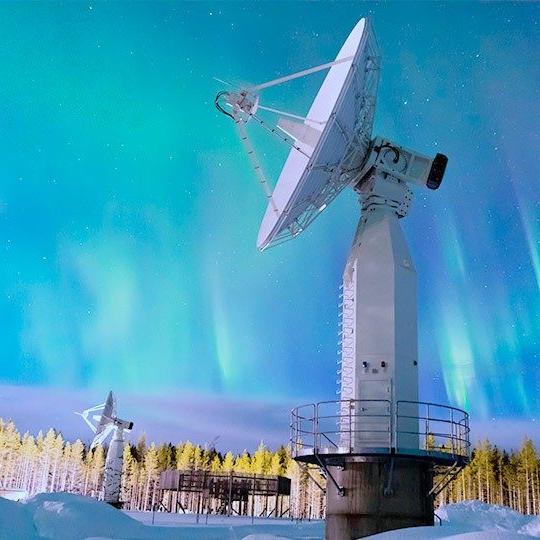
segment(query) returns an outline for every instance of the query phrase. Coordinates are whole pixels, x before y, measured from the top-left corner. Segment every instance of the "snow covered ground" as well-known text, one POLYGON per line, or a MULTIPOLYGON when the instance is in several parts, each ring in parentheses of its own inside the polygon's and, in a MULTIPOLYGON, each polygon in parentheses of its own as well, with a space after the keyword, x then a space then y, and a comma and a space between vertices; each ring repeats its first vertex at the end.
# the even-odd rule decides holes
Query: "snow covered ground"
POLYGON ((250 518, 226 518, 210 516, 207 524, 204 516, 196 524, 196 516, 160 513, 155 513, 155 525, 151 525, 152 513, 137 512, 133 513, 123 512, 89 497, 64 493, 44 493, 36 496, 25 503, 20 503, 0 498, 0 540, 36 540, 41 539, 68 540, 102 540, 106 539, 127 540, 266 540, 273 539, 320 540, 324 534, 324 525, 322 521, 297 523, 290 520, 276 519, 256 519, 252 525, 250 518))
MULTIPOLYGON (((209 516, 208 521, 203 515, 196 524, 196 516, 160 513, 123 512, 90 498, 65 493, 39 494, 25 503, 20 503, 0 498, 0 540, 40 540, 44 539, 65 540, 188 540, 321 540, 324 536, 324 523, 320 521, 310 522, 295 522, 283 519, 255 519, 253 525, 250 518, 209 516)), ((521 540, 540 537, 540 517, 522 515, 507 508, 486 504, 479 501, 468 501, 440 508, 437 512, 442 521, 442 526, 404 529, 372 536, 369 540, 521 540)))

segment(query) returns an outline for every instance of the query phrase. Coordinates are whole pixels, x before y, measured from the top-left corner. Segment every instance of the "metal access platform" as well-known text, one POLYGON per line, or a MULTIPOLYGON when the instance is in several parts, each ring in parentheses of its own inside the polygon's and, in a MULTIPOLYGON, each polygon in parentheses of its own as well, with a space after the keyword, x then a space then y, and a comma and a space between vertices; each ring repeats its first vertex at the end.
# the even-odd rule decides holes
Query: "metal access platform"
POLYGON ((233 472, 226 473, 212 472, 204 470, 180 470, 171 469, 163 471, 160 475, 159 486, 159 507, 168 512, 178 512, 198 514, 256 515, 282 517, 289 512, 289 498, 291 491, 291 480, 283 476, 241 473, 233 472))
POLYGON ((433 465, 462 467, 470 461, 469 415, 461 409, 429 402, 397 401, 393 407, 391 400, 364 399, 360 400, 334 400, 299 406, 291 411, 291 445, 293 456, 297 461, 324 466, 339 466, 355 457, 377 457, 392 456, 430 461, 433 465))

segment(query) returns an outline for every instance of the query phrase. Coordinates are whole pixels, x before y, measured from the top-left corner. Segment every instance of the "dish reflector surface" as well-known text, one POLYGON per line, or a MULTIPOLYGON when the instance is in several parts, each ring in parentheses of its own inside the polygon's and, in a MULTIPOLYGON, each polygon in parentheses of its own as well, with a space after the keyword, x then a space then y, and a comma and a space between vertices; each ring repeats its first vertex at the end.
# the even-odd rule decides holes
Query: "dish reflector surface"
POLYGON ((111 420, 116 416, 116 401, 111 391, 109 393, 103 409, 99 423, 96 429, 96 436, 103 432, 107 426, 111 424, 111 420))
POLYGON ((294 237, 309 225, 315 218, 355 176, 352 169, 360 167, 367 155, 370 145, 378 79, 378 50, 376 41, 368 21, 362 18, 352 31, 335 59, 353 58, 331 67, 309 110, 304 123, 310 127, 310 144, 296 141, 302 152, 292 149, 286 160, 272 195, 273 202, 278 208, 277 214, 271 204, 267 208, 259 231, 257 245, 261 250, 294 237), (313 141, 313 130, 317 131, 315 145, 313 141))

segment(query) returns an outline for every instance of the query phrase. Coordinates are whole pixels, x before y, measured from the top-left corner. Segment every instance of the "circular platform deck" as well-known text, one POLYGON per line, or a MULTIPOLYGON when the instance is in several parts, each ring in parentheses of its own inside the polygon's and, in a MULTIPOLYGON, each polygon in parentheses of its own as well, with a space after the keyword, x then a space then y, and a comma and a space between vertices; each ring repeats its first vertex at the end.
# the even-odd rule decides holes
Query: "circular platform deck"
POLYGON ((393 403, 387 400, 337 400, 305 405, 293 409, 291 417, 291 446, 294 458, 301 462, 339 466, 346 461, 373 459, 397 458, 429 461, 435 465, 465 465, 470 460, 469 417, 465 411, 444 405, 426 402, 400 401, 393 403))

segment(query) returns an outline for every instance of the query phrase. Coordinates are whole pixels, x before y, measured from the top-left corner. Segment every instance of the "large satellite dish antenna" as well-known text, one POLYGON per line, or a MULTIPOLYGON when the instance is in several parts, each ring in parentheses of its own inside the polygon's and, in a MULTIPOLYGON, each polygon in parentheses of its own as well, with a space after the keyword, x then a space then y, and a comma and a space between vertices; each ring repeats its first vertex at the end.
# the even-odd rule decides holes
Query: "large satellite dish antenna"
POLYGON ((280 212, 274 212, 270 204, 266 211, 259 232, 257 243, 260 250, 295 236, 308 226, 355 176, 355 168, 365 160, 370 145, 378 80, 378 63, 377 44, 366 19, 361 19, 345 42, 331 66, 310 108, 303 125, 292 120, 281 120, 279 126, 294 139, 303 152, 291 148, 271 197, 280 212))
POLYGON ((133 422, 121 419, 117 415, 116 400, 111 390, 105 402, 76 414, 80 415, 95 435, 89 449, 95 448, 98 444, 103 444, 109 435, 113 434, 106 456, 104 486, 104 501, 116 506, 120 505, 120 491, 123 460, 124 432, 132 430, 133 422))
MULTIPOLYGON (((359 182, 359 174, 377 144, 371 139, 379 74, 379 49, 368 19, 360 19, 344 43, 334 61, 235 92, 224 91, 217 94, 216 103, 217 108, 235 120, 269 202, 259 230, 257 245, 261 250, 295 237, 313 221, 345 187, 359 182), (329 70, 305 117, 263 106, 259 95, 261 91, 322 70, 329 70), (251 120, 275 134, 281 132, 281 137, 291 148, 273 192, 263 172, 247 133, 246 124, 251 120), (282 115, 276 129, 268 125, 258 114, 259 109, 282 115)), ((434 189, 440 185, 447 158, 439 154, 434 160, 409 151, 409 170, 402 176, 405 181, 425 184, 434 189)), ((389 149, 388 141, 379 140, 389 149)), ((392 161, 396 155, 392 149, 392 161)))
POLYGON ((398 220, 407 215, 412 198, 411 184, 436 189, 440 186, 448 160, 442 153, 431 158, 379 136, 372 138, 380 64, 379 49, 369 21, 361 18, 343 44, 335 60, 261 84, 219 92, 215 100, 216 107, 235 122, 268 201, 256 244, 261 250, 298 236, 348 185, 360 196, 361 218, 344 271, 341 300, 340 361, 338 369, 339 401, 307 405, 293 410, 292 443, 294 458, 324 467, 328 477, 326 538, 333 538, 358 538, 397 526, 396 509, 403 511, 403 526, 433 522, 433 508, 425 503, 432 496, 433 434, 435 430, 440 448, 452 448, 436 456, 437 463, 458 470, 469 458, 468 415, 462 410, 418 402, 416 273, 398 220), (305 117, 266 106, 260 92, 322 70, 329 70, 305 117), (246 128, 251 123, 277 136, 291 148, 273 190, 262 170, 246 128), (372 492, 357 490, 357 485, 369 486, 381 473, 377 466, 388 461, 390 483, 372 492), (274 113, 281 117, 275 126, 267 123, 258 111, 274 113), (394 475, 403 488, 398 500, 390 481, 394 475), (395 498, 389 505, 378 497, 383 493, 395 498), (432 418, 437 407, 444 411, 440 417, 432 418), (340 497, 350 497, 347 504, 339 502, 340 497), (328 413, 328 404, 338 412, 328 413), (401 458, 395 469, 393 460, 401 458))

